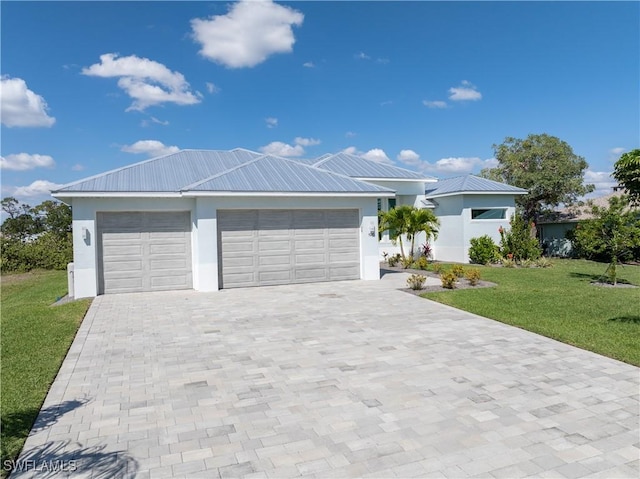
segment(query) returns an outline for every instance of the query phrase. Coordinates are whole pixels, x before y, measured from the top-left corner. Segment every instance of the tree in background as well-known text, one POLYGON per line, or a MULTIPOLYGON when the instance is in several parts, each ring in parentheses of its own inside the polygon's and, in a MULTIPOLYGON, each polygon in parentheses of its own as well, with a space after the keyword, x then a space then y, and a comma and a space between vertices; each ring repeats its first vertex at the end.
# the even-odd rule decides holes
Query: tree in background
POLYGON ((640 205, 640 149, 636 149, 629 152, 622 154, 615 164, 614 168, 613 177, 617 180, 620 185, 624 187, 629 197, 631 204, 640 205))
POLYGON ((578 255, 584 256, 590 259, 604 259, 610 263, 607 271, 610 281, 615 285, 617 281, 617 265, 622 261, 633 259, 634 253, 638 254, 640 250, 640 210, 630 208, 629 197, 625 196, 609 198, 609 207, 592 206, 591 211, 593 219, 581 221, 571 233, 570 237, 573 246, 578 255))
POLYGON ((543 210, 555 207, 562 203, 570 206, 577 198, 594 190, 594 185, 585 185, 583 176, 588 164, 585 159, 575 154, 568 144, 556 137, 545 134, 530 134, 525 140, 509 137, 500 145, 493 145, 495 157, 499 164, 494 168, 483 169, 480 175, 486 178, 516 186, 527 190, 529 194, 520 196, 515 200, 522 209, 525 221, 536 221, 543 210))
POLYGON ((1 261, 0 266, 2 272, 15 271, 27 271, 38 268, 47 269, 64 269, 72 259, 73 254, 71 229, 72 225, 71 207, 62 203, 48 200, 35 207, 24 204, 9 196, 1 201, 1 208, 8 216, 0 227, 2 232, 0 257, 1 261))

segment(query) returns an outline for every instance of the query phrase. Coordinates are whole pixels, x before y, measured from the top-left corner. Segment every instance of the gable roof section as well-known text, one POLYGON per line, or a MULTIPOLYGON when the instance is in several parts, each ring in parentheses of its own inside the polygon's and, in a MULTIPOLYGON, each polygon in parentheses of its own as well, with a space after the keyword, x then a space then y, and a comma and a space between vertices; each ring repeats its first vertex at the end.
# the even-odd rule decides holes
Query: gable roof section
POLYGON ((368 160, 359 156, 342 152, 336 154, 324 157, 320 157, 317 162, 312 165, 323 170, 355 178, 362 179, 399 180, 434 181, 435 179, 424 175, 417 172, 368 160))
POLYGON ((295 161, 272 156, 266 155, 182 188, 183 193, 196 192, 210 192, 214 194, 237 193, 319 193, 325 194, 336 193, 372 193, 383 196, 388 196, 394 194, 392 190, 344 176, 320 170, 295 161))
POLYGON ((224 151, 216 150, 182 150, 175 153, 137 163, 91 177, 65 185, 58 189, 55 193, 74 192, 176 192, 185 186, 254 159, 254 154, 245 150, 224 151))
POLYGON ((442 196, 447 196, 457 194, 510 194, 517 195, 526 194, 527 190, 473 175, 466 175, 437 181, 437 182, 427 187, 425 193, 427 198, 442 196))

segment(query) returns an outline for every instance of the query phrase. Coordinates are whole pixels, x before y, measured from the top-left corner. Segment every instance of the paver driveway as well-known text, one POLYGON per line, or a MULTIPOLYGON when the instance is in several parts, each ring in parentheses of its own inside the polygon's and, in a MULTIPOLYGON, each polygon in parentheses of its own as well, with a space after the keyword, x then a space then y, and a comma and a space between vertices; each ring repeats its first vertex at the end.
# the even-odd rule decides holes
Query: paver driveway
POLYGON ((51 471, 62 466, 71 477, 470 477, 638 477, 638 369, 534 334, 424 300, 393 288, 405 282, 406 274, 389 274, 377 283, 360 281, 222 291, 217 293, 177 292, 102 296, 94 301, 21 455, 25 471, 15 473, 16 477, 56 475, 51 471))

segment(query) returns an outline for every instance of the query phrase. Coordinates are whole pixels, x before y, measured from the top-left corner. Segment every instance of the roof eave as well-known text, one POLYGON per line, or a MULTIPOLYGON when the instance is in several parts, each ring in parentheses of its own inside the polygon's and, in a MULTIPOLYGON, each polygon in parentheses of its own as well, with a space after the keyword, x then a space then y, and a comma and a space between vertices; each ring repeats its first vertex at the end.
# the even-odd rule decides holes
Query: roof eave
POLYGON ((524 195, 528 193, 525 191, 458 191, 454 192, 451 192, 439 194, 432 194, 426 193, 425 195, 427 199, 444 197, 460 195, 524 195))

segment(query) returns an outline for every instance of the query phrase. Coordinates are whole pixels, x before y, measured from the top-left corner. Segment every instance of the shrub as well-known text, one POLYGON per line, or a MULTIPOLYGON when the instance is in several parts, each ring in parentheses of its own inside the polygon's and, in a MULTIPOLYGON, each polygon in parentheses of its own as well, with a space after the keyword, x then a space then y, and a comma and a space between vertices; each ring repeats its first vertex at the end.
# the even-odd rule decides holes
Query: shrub
POLYGON ((530 260, 535 260, 541 256, 542 251, 538 241, 535 236, 535 223, 525 221, 521 214, 515 213, 510 221, 510 229, 506 230, 500 227, 499 231, 501 238, 501 253, 504 257, 510 254, 515 261, 530 260))
POLYGON ((429 266, 429 262, 426 256, 420 256, 414 263, 414 267, 417 269, 423 270, 427 270, 429 266))
POLYGON ((427 259, 431 258, 433 254, 433 250, 431 245, 428 243, 426 243, 421 246, 420 250, 421 256, 425 257, 427 259))
POLYGON ((513 259, 509 257, 505 258, 503 258, 501 262, 504 268, 514 268, 516 265, 516 263, 513 259))
POLYGON ((36 269, 45 269, 64 270, 73 257, 73 251, 71 234, 61 237, 51 232, 45 232, 32 241, 24 242, 17 238, 2 238, 0 268, 2 272, 24 272, 36 269))
POLYGON ((552 267, 553 263, 549 259, 544 257, 541 257, 535 261, 535 265, 540 268, 545 268, 552 267))
POLYGON ((400 259, 400 262, 405 270, 412 266, 413 262, 413 258, 409 257, 405 257, 400 259))
POLYGON ((489 235, 484 235, 470 240, 469 256, 471 263, 482 264, 487 264, 497 262, 499 258, 499 248, 489 235))
POLYGON ((458 278, 460 278, 464 276, 465 272, 465 270, 463 266, 457 264, 452 266, 452 273, 458 278))
POLYGON ((534 266, 536 261, 528 259, 523 259, 525 260, 520 261, 519 265, 523 268, 530 268, 534 266))
POLYGON ((426 277, 422 275, 418 274, 413 274, 407 279, 407 283, 409 287, 413 290, 419 290, 423 289, 424 284, 426 280, 426 277))
POLYGON ((436 274, 440 274, 443 270, 443 265, 439 263, 433 263, 433 270, 436 274))
POLYGON ((468 269, 465 274, 465 277, 471 286, 476 286, 478 283, 480 279, 481 275, 480 270, 476 268, 472 268, 474 269, 468 269))
POLYGON ((457 280, 458 279, 456 275, 451 271, 447 271, 449 272, 445 272, 441 273, 440 277, 442 285, 443 288, 450 289, 455 289, 457 280))
POLYGON ((394 254, 396 255, 389 256, 387 260, 387 262, 390 267, 396 267, 401 258, 401 255, 399 254, 394 254))

